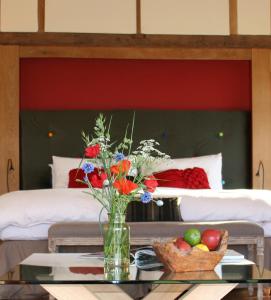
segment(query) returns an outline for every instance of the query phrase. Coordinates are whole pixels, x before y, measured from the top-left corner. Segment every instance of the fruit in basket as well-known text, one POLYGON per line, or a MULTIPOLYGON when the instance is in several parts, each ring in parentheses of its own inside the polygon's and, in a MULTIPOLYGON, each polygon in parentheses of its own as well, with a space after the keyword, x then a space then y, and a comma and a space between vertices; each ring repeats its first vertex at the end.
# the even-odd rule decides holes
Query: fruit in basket
POLYGON ((182 237, 180 237, 176 239, 175 244, 178 249, 186 253, 190 252, 192 249, 192 247, 185 241, 184 240, 182 237))
POLYGON ((203 251, 207 251, 208 253, 209 249, 206 245, 199 243, 201 244, 197 244, 196 246, 193 246, 203 251))
POLYGON ((184 239, 189 245, 194 246, 200 243, 201 241, 201 234, 199 230, 194 228, 190 228, 192 229, 187 229, 184 233, 184 239))
MULTIPOLYGON (((164 265, 165 269, 175 273, 182 272, 213 271, 215 267, 221 260, 225 254, 227 248, 228 236, 228 232, 224 230, 221 230, 221 240, 219 245, 216 251, 204 251, 200 250, 195 247, 192 248, 191 252, 185 254, 181 251, 177 249, 176 245, 171 240, 159 242, 159 241, 153 243, 153 248, 156 254, 159 259, 164 265)), ((204 276, 200 278, 205 278, 205 272, 201 272, 202 276, 204 276)), ((186 276, 186 274, 181 274, 181 276, 186 276)), ((191 274, 191 278, 195 275, 191 274)))
POLYGON ((205 245, 210 249, 208 250, 214 250, 219 246, 221 238, 221 231, 219 230, 212 229, 208 229, 204 231, 203 232, 201 238, 201 243, 205 245))

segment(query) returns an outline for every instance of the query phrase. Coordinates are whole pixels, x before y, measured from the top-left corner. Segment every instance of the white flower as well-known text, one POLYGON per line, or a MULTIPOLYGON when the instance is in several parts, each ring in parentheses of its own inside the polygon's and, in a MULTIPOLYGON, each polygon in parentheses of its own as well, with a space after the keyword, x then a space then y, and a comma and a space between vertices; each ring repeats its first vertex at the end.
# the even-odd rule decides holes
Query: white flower
POLYGON ((160 207, 164 205, 164 202, 161 200, 157 200, 156 203, 157 206, 160 207))
POLYGON ((103 185, 105 187, 109 185, 109 180, 105 179, 107 180, 104 180, 103 185))

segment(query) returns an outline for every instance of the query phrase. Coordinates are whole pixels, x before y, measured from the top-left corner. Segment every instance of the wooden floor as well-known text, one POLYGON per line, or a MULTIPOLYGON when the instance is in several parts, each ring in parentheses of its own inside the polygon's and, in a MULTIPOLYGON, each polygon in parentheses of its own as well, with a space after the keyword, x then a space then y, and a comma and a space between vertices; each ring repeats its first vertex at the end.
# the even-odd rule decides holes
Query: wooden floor
MULTIPOLYGON (((225 300, 257 300, 256 290, 252 297, 249 296, 248 293, 247 289, 235 289, 222 299, 225 300)), ((266 289, 265 290, 265 295, 263 299, 264 300, 271 300, 270 291, 266 289)))

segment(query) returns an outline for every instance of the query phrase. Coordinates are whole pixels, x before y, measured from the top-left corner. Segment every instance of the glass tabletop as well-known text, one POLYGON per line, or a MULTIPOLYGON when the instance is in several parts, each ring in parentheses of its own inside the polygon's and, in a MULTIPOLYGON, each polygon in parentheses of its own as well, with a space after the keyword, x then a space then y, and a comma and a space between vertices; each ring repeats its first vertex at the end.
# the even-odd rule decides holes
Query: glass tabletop
POLYGON ((271 271, 267 270, 261 270, 255 265, 245 260, 238 263, 221 263, 217 265, 213 271, 186 272, 184 273, 173 273, 164 269, 163 265, 150 268, 146 268, 132 263, 127 273, 127 277, 123 278, 119 278, 117 268, 115 278, 108 279, 104 273, 103 258, 79 253, 67 254, 53 253, 55 254, 33 254, 25 260, 19 266, 19 277, 16 279, 9 279, 0 281, 0 284, 87 284, 129 283, 133 284, 148 283, 156 284, 167 283, 187 283, 191 284, 230 283, 271 283, 271 271))

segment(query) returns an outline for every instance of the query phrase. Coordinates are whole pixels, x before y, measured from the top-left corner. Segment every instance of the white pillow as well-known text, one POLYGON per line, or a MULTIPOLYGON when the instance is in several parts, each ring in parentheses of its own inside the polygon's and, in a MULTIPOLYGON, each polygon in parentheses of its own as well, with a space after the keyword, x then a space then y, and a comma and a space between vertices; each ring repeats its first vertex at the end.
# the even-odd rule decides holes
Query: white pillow
MULTIPOLYGON (((74 158, 64 157, 52 156, 53 164, 48 164, 51 168, 52 172, 52 188, 66 188, 68 187, 69 179, 69 171, 73 169, 78 168, 81 161, 81 165, 86 161, 79 158, 74 158)), ((132 176, 136 176, 137 174, 137 169, 133 169, 129 171, 128 175, 132 176)), ((96 167, 101 167, 101 164, 94 163, 95 168, 96 167)))
POLYGON ((56 186, 55 185, 55 180, 54 169, 53 164, 48 164, 49 168, 50 166, 51 172, 51 179, 52 187, 56 186))
MULTIPOLYGON (((188 158, 179 158, 166 160, 161 162, 155 166, 151 171, 156 172, 164 171, 170 169, 183 169, 197 167, 203 168, 207 174, 209 182, 211 189, 215 189, 220 190, 223 188, 222 183, 222 155, 220 152, 219 154, 188 158)), ((144 174, 147 175, 149 174, 144 174)))
POLYGON ((82 159, 80 158, 73 158, 63 157, 53 156, 52 159, 53 159, 52 172, 52 188, 66 188, 68 187, 69 177, 69 171, 73 169, 78 168, 82 159))

